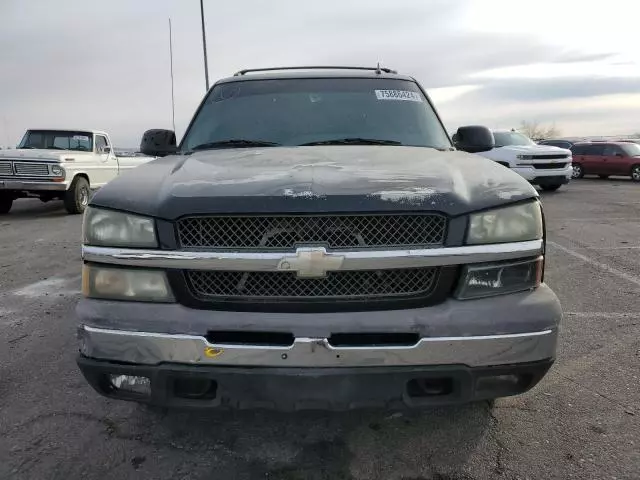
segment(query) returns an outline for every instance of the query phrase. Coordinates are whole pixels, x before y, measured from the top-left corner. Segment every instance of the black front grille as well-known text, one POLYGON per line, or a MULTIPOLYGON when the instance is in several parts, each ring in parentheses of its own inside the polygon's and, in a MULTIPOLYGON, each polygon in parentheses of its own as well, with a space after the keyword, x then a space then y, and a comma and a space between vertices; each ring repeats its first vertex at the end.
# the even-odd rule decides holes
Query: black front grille
POLYGON ((532 155, 531 158, 533 160, 561 160, 559 159, 565 160, 568 158, 568 154, 548 154, 546 155, 532 155))
POLYGON ((541 163, 537 164, 533 164, 534 168, 537 169, 561 169, 565 168, 566 164, 567 163, 541 163))
POLYGON ((244 272, 222 271, 187 271, 186 275, 188 284, 194 296, 203 300, 215 300, 241 298, 245 300, 263 300, 267 299, 285 302, 289 300, 301 301, 318 299, 325 300, 330 299, 343 300, 416 296, 424 296, 433 291, 438 275, 438 268, 414 268, 362 271, 346 271, 330 272, 323 278, 301 278, 292 272, 244 272))
POLYGON ((305 215, 283 216, 226 216, 190 217, 179 220, 176 228, 181 248, 221 248, 275 250, 291 250, 298 245, 311 244, 317 246, 321 245, 331 249, 362 248, 402 248, 424 246, 437 246, 444 243, 446 232, 447 218, 438 214, 393 214, 389 215, 305 215))

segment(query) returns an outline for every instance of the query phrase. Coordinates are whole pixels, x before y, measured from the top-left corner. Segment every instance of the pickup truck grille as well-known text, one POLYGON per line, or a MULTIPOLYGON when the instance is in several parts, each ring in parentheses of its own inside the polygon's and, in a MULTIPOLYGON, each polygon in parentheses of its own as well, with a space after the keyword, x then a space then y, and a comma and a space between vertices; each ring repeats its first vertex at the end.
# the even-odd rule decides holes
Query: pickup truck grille
POLYGON ((258 249, 262 251, 281 250, 290 250, 299 245, 310 244, 335 249, 358 248, 405 248, 423 246, 438 246, 443 244, 447 228, 447 218, 438 214, 393 214, 377 215, 302 215, 280 216, 225 216, 191 217, 180 219, 176 227, 181 248, 213 248, 258 249))
POLYGON ((566 163, 539 163, 537 164, 532 164, 532 166, 536 169, 564 169, 566 165, 566 163))
POLYGON ((16 173, 17 175, 34 176, 49 176, 49 168, 47 164, 29 163, 21 163, 15 162, 14 164, 16 173))
POLYGON ((8 176, 13 175, 13 172, 11 162, 0 162, 0 176, 8 176))
POLYGON ((569 155, 567 154, 549 154, 545 155, 531 155, 531 159, 534 160, 561 160, 559 159, 565 160, 567 159, 569 155))
POLYGON ((349 271, 329 272, 324 278, 300 278, 293 272, 242 272, 220 271, 185 271, 188 285, 195 297, 204 300, 214 300, 241 298, 245 300, 274 300, 278 301, 297 300, 363 300, 377 298, 420 296, 428 296, 436 286, 439 268, 430 267, 426 268, 412 268, 371 271, 349 271))

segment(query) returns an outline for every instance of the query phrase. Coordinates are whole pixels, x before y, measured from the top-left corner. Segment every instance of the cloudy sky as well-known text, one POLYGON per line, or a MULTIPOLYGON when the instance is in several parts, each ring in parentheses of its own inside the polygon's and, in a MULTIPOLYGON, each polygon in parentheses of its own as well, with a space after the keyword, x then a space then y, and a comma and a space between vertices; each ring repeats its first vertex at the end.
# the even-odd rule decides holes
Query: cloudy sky
MULTIPOLYGON (((376 65, 376 61, 417 78, 429 91, 449 128, 468 123, 483 124, 496 128, 517 127, 522 120, 556 125, 564 135, 626 134, 640 131, 640 5, 632 0, 539 0, 527 2, 510 0, 235 0, 231 2, 205 0, 210 72, 210 79, 225 77, 242 68, 281 65, 322 64, 376 65)), ((199 0, 0 0, 0 144, 15 144, 27 127, 95 128, 110 131, 116 146, 136 146, 144 129, 171 127, 171 110, 168 41, 168 17, 173 21, 176 113, 176 128, 180 136, 204 93, 199 0)))

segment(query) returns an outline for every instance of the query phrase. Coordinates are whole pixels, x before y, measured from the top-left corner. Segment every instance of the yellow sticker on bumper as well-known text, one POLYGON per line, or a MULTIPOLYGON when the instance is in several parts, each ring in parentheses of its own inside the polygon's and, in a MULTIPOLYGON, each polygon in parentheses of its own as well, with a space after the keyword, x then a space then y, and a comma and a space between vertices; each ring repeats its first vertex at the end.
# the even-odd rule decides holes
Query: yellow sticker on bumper
POLYGON ((215 358, 221 355, 224 351, 225 350, 221 348, 211 347, 206 347, 205 350, 205 356, 209 358, 215 358))

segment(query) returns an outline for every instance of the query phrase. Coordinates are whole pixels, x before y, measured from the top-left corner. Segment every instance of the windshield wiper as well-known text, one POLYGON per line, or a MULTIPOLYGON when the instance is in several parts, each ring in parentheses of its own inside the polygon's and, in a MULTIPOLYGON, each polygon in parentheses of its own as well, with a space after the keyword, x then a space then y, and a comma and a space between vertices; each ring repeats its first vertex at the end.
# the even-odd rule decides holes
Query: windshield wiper
POLYGON ((223 148, 239 148, 262 147, 270 147, 279 146, 280 144, 272 142, 256 140, 236 139, 231 139, 225 140, 205 143, 192 148, 186 153, 190 153, 194 151, 223 148))
POLYGON ((394 145, 398 146, 403 144, 401 142, 389 140, 363 138, 353 137, 351 138, 333 139, 329 140, 312 142, 302 144, 299 146, 334 145, 394 145))

